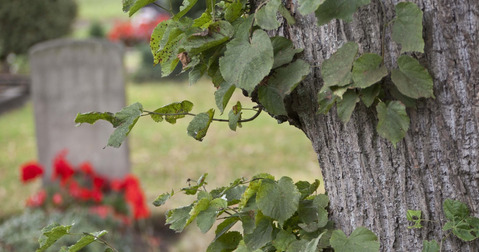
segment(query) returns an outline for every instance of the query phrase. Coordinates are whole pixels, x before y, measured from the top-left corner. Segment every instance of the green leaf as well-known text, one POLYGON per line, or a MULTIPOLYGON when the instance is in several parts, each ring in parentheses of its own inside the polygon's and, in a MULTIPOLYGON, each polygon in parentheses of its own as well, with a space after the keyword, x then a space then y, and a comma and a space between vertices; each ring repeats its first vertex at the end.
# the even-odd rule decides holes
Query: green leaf
POLYGON ((235 216, 234 217, 230 217, 226 218, 223 222, 218 225, 215 231, 215 235, 216 235, 214 240, 215 240, 231 229, 240 219, 239 217, 235 216))
POLYGON ((235 28, 235 33, 234 38, 239 40, 248 41, 250 37, 251 30, 253 26, 254 19, 254 15, 251 15, 246 18, 241 18, 241 20, 237 20, 236 23, 235 28))
POLYGON ((214 21, 212 18, 211 14, 207 12, 203 12, 202 15, 194 20, 193 23, 192 27, 197 27, 203 29, 203 30, 208 28, 210 25, 214 23, 214 21))
POLYGON ((297 22, 296 21, 293 16, 292 16, 290 12, 284 5, 280 4, 279 8, 279 12, 286 20, 289 25, 293 25, 297 22))
POLYGON ((343 231, 339 230, 334 231, 330 240, 331 245, 336 252, 348 252, 352 251, 359 252, 375 252, 379 251, 380 245, 377 240, 377 236, 371 231, 364 227, 358 227, 351 233, 350 238, 346 236, 343 231))
POLYGON ((378 115, 378 120, 377 130, 380 136, 387 139, 392 142, 394 146, 405 137, 405 135, 409 127, 410 120, 406 112, 405 107, 403 104, 397 101, 392 101, 387 104, 381 102, 377 104, 376 108, 378 115))
POLYGON ((129 15, 130 17, 140 9, 147 5, 155 2, 157 0, 135 0, 134 4, 129 8, 129 15))
POLYGON ((343 86, 347 85, 351 83, 351 70, 353 63, 355 57, 358 51, 358 45, 353 42, 348 42, 336 51, 330 58, 326 60, 322 63, 321 72, 324 82, 324 87, 339 86, 343 86))
POLYGON ((295 49, 293 44, 292 41, 281 36, 271 37, 271 41, 273 48, 274 54, 274 58, 273 69, 286 64, 290 63, 295 55, 296 54, 302 52, 303 49, 299 48, 295 49))
POLYGON ((434 98, 433 89, 433 81, 427 70, 415 59, 407 55, 403 55, 398 58, 398 62, 399 70, 397 69, 392 70, 391 78, 393 82, 401 93, 409 97, 417 99, 422 97, 427 98, 431 97, 434 98))
POLYGON ((133 5, 134 5, 137 0, 122 0, 122 8, 123 12, 128 12, 133 5))
POLYGON ((166 224, 170 225, 170 229, 171 229, 177 232, 182 232, 186 225, 187 221, 190 217, 190 215, 189 214, 193 207, 193 203, 191 205, 175 209, 168 211, 167 215, 166 224))
POLYGON ((370 3, 370 0, 326 0, 316 9, 315 14, 318 21, 318 25, 322 25, 326 24, 333 19, 340 19, 344 20, 348 22, 352 21, 352 16, 357 9, 362 6, 370 3))
POLYGON ((463 203, 459 201, 448 199, 446 199, 443 204, 443 210, 447 219, 450 220, 462 220, 468 217, 470 213, 468 206, 463 203))
POLYGON ((242 15, 243 3, 239 0, 227 5, 227 6, 225 10, 225 16, 224 14, 225 19, 229 22, 233 22, 239 18, 242 15))
POLYGON ((201 231, 201 232, 205 233, 209 230, 210 230, 216 220, 217 215, 219 214, 221 210, 226 208, 228 204, 227 204, 226 200, 225 200, 221 198, 216 198, 218 199, 213 199, 209 204, 208 208, 207 209, 200 212, 197 216, 197 224, 201 231))
POLYGON ((288 247, 292 242, 296 241, 296 237, 290 230, 288 231, 281 229, 272 242, 273 246, 279 251, 286 251, 288 247))
POLYGON ((113 114, 109 112, 100 113, 100 112, 79 113, 74 121, 77 123, 87 123, 94 124, 98 120, 105 120, 111 123, 115 129, 108 141, 108 146, 110 146, 118 148, 124 140, 131 130, 140 116, 143 110, 141 103, 135 103, 131 105, 124 108, 119 112, 113 114))
POLYGON ((264 216, 262 217, 258 217, 257 223, 255 228, 252 233, 248 234, 245 234, 244 239, 246 246, 251 250, 255 250, 260 248, 272 241, 273 225, 272 220, 269 218, 264 216))
POLYGON ((234 131, 236 131, 237 126, 242 124, 238 123, 238 122, 241 118, 242 112, 241 113, 242 108, 241 103, 238 101, 236 105, 235 105, 229 113, 228 118, 229 124, 229 128, 234 131))
POLYGON ((201 113, 195 116, 188 126, 187 131, 189 136, 191 136, 197 140, 202 141, 205 136, 212 121, 214 114, 214 109, 210 109, 210 110, 204 113, 201 113))
POLYGON ((211 199, 209 198, 204 198, 200 199, 194 204, 192 209, 189 214, 190 216, 186 223, 186 225, 188 225, 194 220, 195 220, 198 215, 202 212, 208 209, 211 199))
POLYGON ((194 34, 186 39, 182 46, 186 51, 193 54, 197 54, 206 50, 217 46, 227 41, 234 36, 234 29, 232 25, 228 22, 224 21, 218 21, 218 22, 211 24, 209 28, 209 33, 205 35, 198 35, 194 34))
POLYGON ((195 65, 188 74, 189 78, 189 84, 192 85, 196 83, 204 74, 207 70, 207 68, 206 64, 202 63, 198 63, 200 64, 195 65))
POLYGON ((388 88, 390 93, 394 99, 396 99, 401 102, 408 108, 416 108, 416 99, 403 95, 397 88, 395 85, 389 85, 388 88))
POLYGON ((232 251, 237 248, 237 247, 239 243, 242 239, 243 238, 241 234, 240 233, 236 231, 231 231, 233 232, 228 232, 224 234, 217 239, 209 245, 206 251, 209 252, 227 252, 232 251))
POLYGON ((263 180, 257 192, 256 201, 258 208, 262 211, 264 215, 268 216, 278 221, 281 225, 297 211, 301 194, 294 184, 291 178, 287 177, 282 177, 278 182, 268 179, 263 180))
POLYGON ((157 114, 150 114, 151 118, 156 122, 160 122, 164 119, 168 122, 172 124, 175 124, 177 119, 183 118, 185 117, 187 113, 191 111, 193 107, 193 103, 189 101, 185 100, 180 103, 181 102, 175 102, 164 106, 155 110, 156 111, 153 112, 157 114))
POLYGON ((109 112, 91 112, 87 113, 78 113, 75 119, 75 124, 76 122, 78 127, 81 123, 86 123, 93 124, 97 121, 100 120, 104 120, 110 122, 114 127, 119 125, 113 113, 109 112))
POLYGON ((325 88, 324 90, 320 90, 318 93, 318 103, 319 107, 317 113, 320 114, 327 114, 332 107, 338 99, 329 88, 325 88))
MULTIPOLYGON (((195 195, 198 191, 199 188, 207 184, 206 182, 206 178, 208 175, 208 173, 205 173, 200 176, 200 178, 196 181, 196 185, 185 187, 187 188, 182 188, 181 191, 183 191, 188 195, 195 195)), ((193 180, 188 180, 191 181, 195 181, 193 180)))
POLYGON ((393 24, 392 29, 392 39, 401 45, 401 53, 411 51, 424 52, 424 41, 422 37, 422 25, 423 13, 415 3, 409 2, 401 2, 396 5, 396 17, 393 24))
POLYGON ((135 103, 131 105, 124 108, 119 112, 114 115, 120 123, 119 125, 110 136, 108 141, 108 145, 116 148, 120 147, 122 143, 128 135, 134 126, 141 115, 143 108, 140 103, 135 103))
POLYGON ((301 194, 301 199, 303 199, 309 196, 315 192, 319 186, 320 184, 320 182, 317 178, 313 184, 311 184, 306 181, 299 181, 295 183, 295 185, 301 194))
POLYGON ((286 252, 295 252, 299 251, 304 252, 314 252, 318 251, 318 248, 317 247, 321 237, 322 237, 322 234, 317 237, 309 241, 305 240, 297 240, 291 243, 286 252))
POLYGON ((367 106, 365 107, 370 107, 374 102, 376 98, 379 94, 381 90, 381 88, 380 84, 376 84, 364 89, 361 89, 360 91, 360 95, 362 102, 367 106))
POLYGON ((349 121, 357 102, 359 102, 359 95, 353 89, 349 89, 343 96, 342 99, 337 102, 337 112, 339 117, 343 123, 347 123, 349 121))
POLYGON ((172 19, 174 20, 178 20, 182 17, 196 4, 198 0, 183 0, 182 6, 180 6, 179 11, 178 13, 174 15, 172 19))
POLYGON ((362 55, 357 59, 353 62, 352 78, 354 82, 353 87, 366 88, 374 84, 379 81, 388 74, 387 68, 383 65, 381 65, 382 61, 382 57, 376 54, 372 53, 367 53, 362 55))
POLYGON ((70 225, 64 226, 57 223, 53 223, 41 229, 41 235, 38 240, 40 247, 35 251, 39 252, 44 251, 50 247, 52 245, 59 239, 68 234, 72 225, 70 225))
POLYGON ((223 57, 219 59, 221 74, 226 81, 235 85, 239 88, 245 89, 250 94, 263 78, 269 74, 274 62, 273 57, 273 48, 270 40, 267 34, 262 30, 257 30, 252 34, 251 43, 249 41, 240 39, 235 39, 228 43, 226 51, 223 57))
POLYGON ((420 210, 407 210, 407 220, 416 223, 412 226, 408 226, 408 228, 422 228, 421 221, 423 220, 421 219, 422 211, 420 210))
POLYGON ((281 0, 269 0, 267 4, 262 7, 257 11, 255 13, 256 24, 260 26, 263 29, 268 30, 272 30, 277 28, 281 25, 280 24, 277 19, 277 15, 278 9, 281 4, 281 0))
POLYGON ((173 190, 171 194, 169 193, 164 193, 160 195, 154 200, 153 205, 157 207, 158 207, 164 204, 167 200, 172 197, 174 193, 173 190))
POLYGON ((438 252, 440 251, 440 247, 436 240, 429 241, 425 240, 424 239, 423 244, 422 252, 438 252))
POLYGON ((324 3, 325 0, 299 0, 299 6, 298 11, 303 15, 307 15, 315 11, 316 11, 321 4, 324 3))
POLYGON ((108 233, 106 230, 102 230, 97 232, 84 234, 75 244, 68 247, 68 252, 76 252, 95 241, 100 237, 108 233))
POLYGON ((246 206, 247 202, 249 201, 252 196, 254 196, 260 187, 263 180, 266 179, 274 180, 274 176, 271 175, 266 173, 262 173, 260 174, 254 175, 249 184, 249 185, 242 196, 240 201, 239 206, 240 209, 246 206))
POLYGON ((274 70, 266 85, 260 85, 258 91, 258 97, 260 102, 268 112, 277 115, 286 115, 287 113, 283 101, 286 95, 290 94, 293 89, 310 73, 310 67, 308 63, 299 59, 294 62, 286 66, 274 70))
POLYGON ((214 92, 216 104, 222 114, 230 99, 236 88, 237 87, 227 82, 223 82, 218 89, 214 92))

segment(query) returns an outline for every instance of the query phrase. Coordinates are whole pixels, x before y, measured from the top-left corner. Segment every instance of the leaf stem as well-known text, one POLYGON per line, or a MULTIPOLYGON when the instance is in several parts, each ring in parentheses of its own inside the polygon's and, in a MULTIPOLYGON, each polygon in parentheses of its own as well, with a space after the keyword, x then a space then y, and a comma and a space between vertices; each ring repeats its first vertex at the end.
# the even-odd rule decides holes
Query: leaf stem
POLYGON ((118 250, 116 249, 105 240, 101 237, 96 236, 92 234, 85 232, 82 234, 92 236, 97 240, 98 240, 98 242, 102 243, 106 246, 112 249, 113 251, 118 252, 118 250))

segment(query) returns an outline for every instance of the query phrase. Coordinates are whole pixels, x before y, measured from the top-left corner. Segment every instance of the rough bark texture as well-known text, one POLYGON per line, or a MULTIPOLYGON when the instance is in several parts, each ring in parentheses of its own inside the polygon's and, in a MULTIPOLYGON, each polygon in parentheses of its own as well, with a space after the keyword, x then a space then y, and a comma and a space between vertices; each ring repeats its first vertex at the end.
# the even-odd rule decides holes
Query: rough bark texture
MULTIPOLYGON (((421 251, 422 241, 435 239, 439 242, 444 234, 440 227, 446 222, 441 205, 447 197, 467 203, 475 217, 479 215, 479 31, 479 0, 419 0, 415 1, 424 12, 423 25, 423 36, 426 44, 424 54, 413 54, 426 66, 433 77, 435 99, 420 99, 416 109, 407 109, 412 122, 406 138, 394 148, 390 142, 379 137, 376 131, 377 118, 374 108, 369 109, 362 105, 358 106, 347 124, 341 123, 334 108, 328 115, 317 115, 317 93, 322 85, 319 67, 314 68, 311 74, 297 89, 290 99, 290 122, 302 129, 310 139, 317 154, 324 178, 326 190, 330 197, 332 216, 338 227, 348 234, 358 226, 366 226, 376 233, 381 243, 381 251, 421 251), (409 230, 406 215, 408 209, 423 210, 423 218, 439 222, 428 222, 422 230, 409 230)), ((346 41, 359 42, 360 53, 367 52, 381 53, 382 28, 385 20, 389 22, 394 16, 394 7, 399 1, 373 0, 371 4, 363 7, 355 14, 353 23, 344 23, 337 20, 318 28, 314 15, 303 17, 296 12, 297 26, 284 26, 280 32, 292 39, 297 47, 304 48, 304 58, 313 65, 318 66, 346 41)), ((479 251, 479 241, 465 243, 451 236, 444 241, 442 251, 479 251)), ((385 63, 389 69, 397 66, 395 62, 399 54, 399 47, 391 40, 389 27, 385 39, 385 63)), ((298 4, 293 1, 292 13, 298 4)), ((384 84, 391 82, 388 76, 384 84)))

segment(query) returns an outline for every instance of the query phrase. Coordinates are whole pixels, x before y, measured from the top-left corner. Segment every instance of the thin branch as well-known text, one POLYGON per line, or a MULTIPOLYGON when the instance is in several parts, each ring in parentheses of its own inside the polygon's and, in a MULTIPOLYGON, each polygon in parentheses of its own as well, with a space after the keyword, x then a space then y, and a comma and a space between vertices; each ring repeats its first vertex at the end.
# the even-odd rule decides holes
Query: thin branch
MULTIPOLYGON (((184 116, 188 115, 191 116, 195 116, 198 114, 188 113, 189 112, 183 113, 158 113, 144 110, 145 113, 148 113, 146 114, 142 114, 141 116, 155 115, 164 116, 180 116, 184 115, 184 116)), ((257 111, 255 115, 254 115, 250 118, 242 120, 239 120, 238 123, 250 122, 257 118, 262 111, 262 110, 261 106, 257 111)), ((213 118, 212 121, 225 122, 229 122, 229 120, 225 119, 221 119, 213 118)))
POLYGON ((118 250, 116 249, 105 240, 101 237, 96 236, 92 234, 85 232, 82 234, 92 236, 97 240, 98 240, 98 242, 102 243, 113 250, 113 251, 118 252, 118 250))

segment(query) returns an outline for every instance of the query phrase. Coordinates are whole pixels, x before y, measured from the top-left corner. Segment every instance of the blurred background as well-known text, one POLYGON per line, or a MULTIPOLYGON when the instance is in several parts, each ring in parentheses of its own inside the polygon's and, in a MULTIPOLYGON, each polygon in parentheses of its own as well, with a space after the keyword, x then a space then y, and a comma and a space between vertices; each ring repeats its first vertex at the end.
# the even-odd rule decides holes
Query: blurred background
MULTIPOLYGON (((213 238, 213 229, 207 235, 201 234, 193 222, 181 235, 170 232, 164 224, 164 215, 167 209, 189 204, 192 200, 177 193, 165 206, 156 208, 150 203, 160 194, 185 187, 188 178, 195 179, 208 172, 208 189, 228 184, 239 177, 249 178, 256 174, 264 172, 271 173, 278 179, 282 176, 288 176, 294 179, 311 181, 321 176, 316 157, 309 141, 301 131, 286 124, 279 124, 264 112, 255 120, 245 124, 235 132, 231 131, 227 124, 217 123, 212 124, 203 142, 196 141, 185 133, 190 118, 179 120, 177 124, 156 123, 146 118, 139 121, 129 136, 130 173, 139 181, 149 214, 135 219, 125 227, 118 219, 104 219, 98 214, 82 211, 71 203, 67 206, 53 198, 51 205, 60 207, 50 207, 43 203, 36 207, 34 201, 46 183, 39 179, 26 184, 22 169, 38 159, 35 129, 34 107, 31 97, 31 81, 28 51, 34 44, 56 38, 69 38, 79 40, 94 38, 107 40, 124 45, 124 66, 126 105, 139 101, 149 111, 173 102, 188 100, 195 104, 192 113, 199 113, 215 107, 214 86, 205 78, 190 87, 186 74, 178 75, 181 69, 166 78, 161 78, 160 66, 154 66, 149 45, 151 32, 158 23, 168 19, 169 15, 153 5, 130 18, 127 13, 122 13, 122 0, 50 0, 46 1, 0 0, 0 217, 0 251, 31 251, 36 248, 40 228, 53 221, 68 225, 74 219, 79 232, 90 232, 105 229, 111 232, 105 238, 121 251, 159 251, 203 251, 213 238)), ((247 108, 255 105, 237 91, 229 103, 228 108, 238 100, 247 108)), ((77 152, 67 154, 63 161, 67 162, 71 158, 88 162, 90 158, 77 152)), ((198 17, 205 7, 199 4, 188 14, 192 17, 198 17)), ((81 166, 86 175, 87 169, 79 164, 69 163, 75 169, 81 166)), ((179 8, 181 1, 173 1, 173 8, 179 8)), ((255 112, 245 112, 244 118, 252 116, 255 112)), ((57 191, 47 191, 47 195, 57 195, 57 191)), ((106 145, 109 136, 101 135, 106 145)), ((219 117, 227 118, 227 113, 219 117)))

